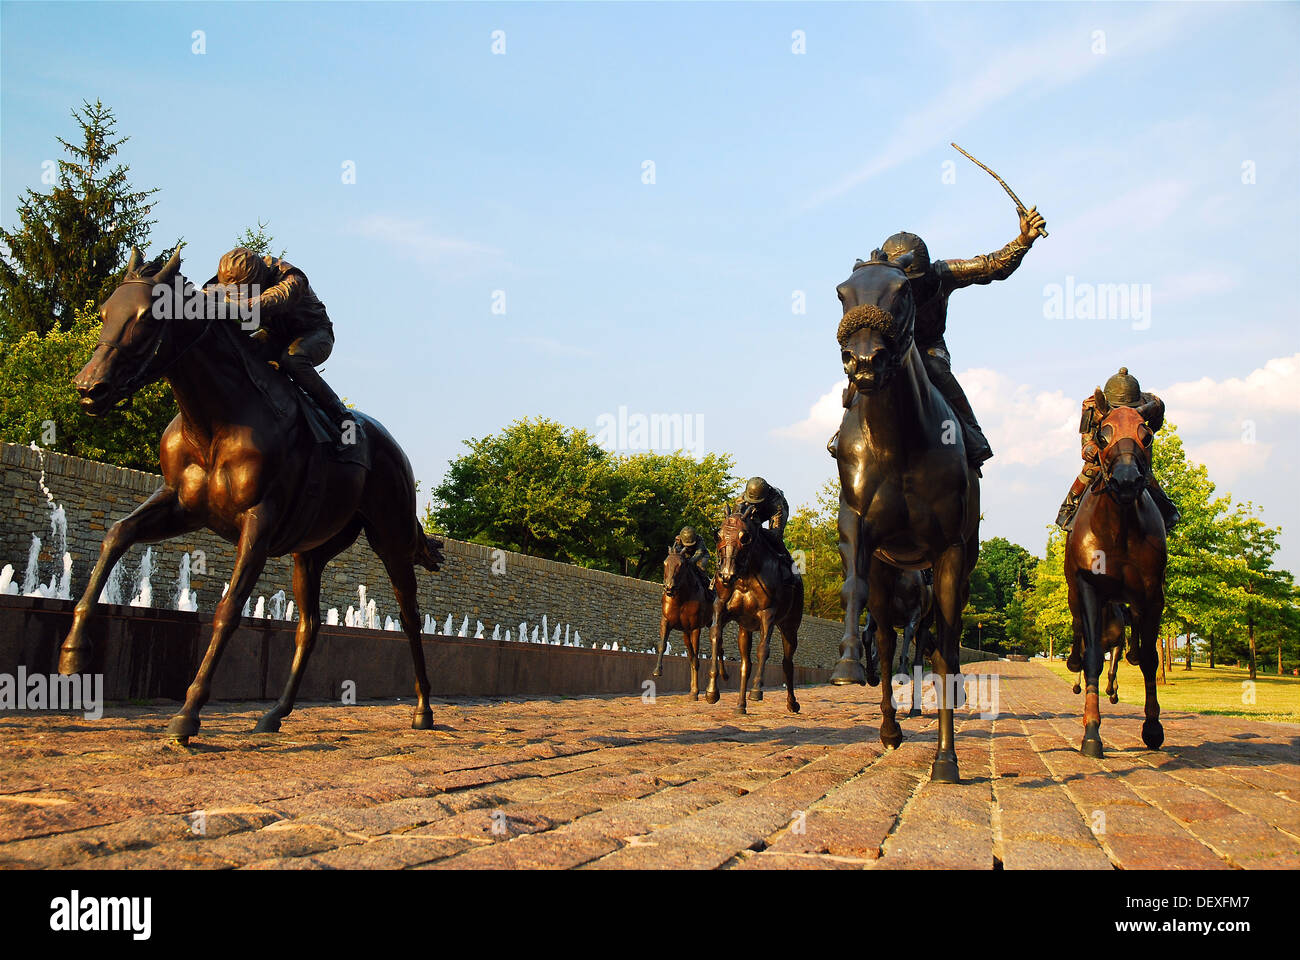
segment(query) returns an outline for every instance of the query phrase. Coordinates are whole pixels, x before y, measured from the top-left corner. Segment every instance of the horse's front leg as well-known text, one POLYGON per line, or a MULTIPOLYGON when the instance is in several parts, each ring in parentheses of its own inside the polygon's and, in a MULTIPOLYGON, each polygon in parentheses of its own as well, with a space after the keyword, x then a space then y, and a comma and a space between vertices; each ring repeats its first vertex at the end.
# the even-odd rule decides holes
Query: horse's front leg
POLYGON ((840 658, 831 675, 831 682, 840 685, 855 683, 865 685, 867 680, 861 660, 862 646, 859 634, 859 621, 868 596, 863 563, 870 564, 870 551, 865 549, 863 524, 859 515, 841 499, 838 521, 839 547, 844 575, 844 581, 841 591, 841 605, 844 611, 844 633, 840 646, 840 658))
POLYGON ((197 715, 210 696, 211 679, 227 642, 239 624, 242 608, 250 596, 264 567, 268 554, 270 533, 273 526, 270 509, 263 503, 245 512, 229 590, 216 607, 210 644, 190 687, 181 711, 173 717, 167 728, 167 735, 184 744, 201 726, 197 715))
POLYGON ((747 713, 747 697, 751 665, 751 643, 752 635, 751 631, 742 625, 738 624, 738 644, 740 660, 739 701, 736 712, 743 715, 747 713))
POLYGON ((769 638, 774 625, 774 617, 771 610, 764 610, 760 615, 760 621, 757 666, 752 685, 752 695, 754 700, 763 701, 764 673, 769 651, 769 638))
POLYGON ((657 650, 657 656, 655 668, 652 674, 652 678, 658 678, 662 676, 662 663, 666 647, 667 639, 670 629, 668 618, 666 614, 661 616, 661 622, 660 635, 657 650))
POLYGON ((1164 604, 1163 589, 1158 585, 1149 588, 1140 616, 1135 616, 1134 631, 1140 631, 1140 664, 1144 678, 1145 696, 1145 718, 1141 733, 1145 745, 1152 750, 1160 749, 1164 741, 1163 727, 1159 719, 1160 711, 1156 689, 1158 662, 1158 635, 1164 604))
POLYGON ((717 703, 720 697, 719 690, 719 677, 722 672, 721 659, 721 649, 722 631, 725 624, 725 604, 719 599, 714 602, 714 616, 710 631, 712 661, 710 675, 705 697, 706 701, 711 704, 717 703))
POLYGON ((701 630, 701 626, 696 626, 688 634, 684 634, 687 646, 690 664, 690 695, 692 700, 699 700, 699 661, 700 651, 699 647, 701 630))
POLYGON ((878 672, 882 675, 881 686, 881 701, 882 719, 880 729, 880 740, 887 749, 896 749, 902 742, 902 733, 896 719, 896 707, 893 697, 893 682, 892 667, 895 648, 895 633, 892 621, 893 601, 892 591, 897 582, 887 565, 878 560, 873 560, 869 576, 869 591, 870 619, 875 627, 873 639, 876 655, 878 672))
POLYGON ((1083 664, 1085 701, 1084 706, 1084 734, 1081 750, 1084 755, 1098 759, 1104 757, 1100 735, 1099 681, 1103 662, 1102 601, 1096 588, 1083 570, 1075 573, 1076 588, 1084 635, 1083 664))
POLYGON ((184 512, 174 489, 164 485, 130 514, 112 526, 102 541, 100 553, 85 590, 74 610, 72 626, 60 649, 59 672, 65 675, 84 672, 89 666, 91 645, 85 634, 87 624, 107 578, 118 561, 134 543, 152 543, 178 536, 198 528, 202 523, 184 512))
POLYGON ((945 551, 935 566, 934 589, 936 628, 936 646, 933 656, 936 673, 935 682, 939 716, 938 738, 931 776, 932 782, 959 783, 960 778, 955 748, 954 709, 958 695, 957 686, 960 682, 960 648, 961 614, 968 599, 966 553, 966 545, 956 545, 945 551))

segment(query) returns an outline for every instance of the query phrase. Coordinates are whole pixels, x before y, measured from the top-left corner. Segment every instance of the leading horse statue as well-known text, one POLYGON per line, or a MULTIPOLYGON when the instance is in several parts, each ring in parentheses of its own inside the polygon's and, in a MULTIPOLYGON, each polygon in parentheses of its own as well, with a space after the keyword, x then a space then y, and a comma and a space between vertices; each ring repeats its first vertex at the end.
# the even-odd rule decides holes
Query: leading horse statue
POLYGON ((415 483, 410 465, 399 445, 377 421, 353 410, 368 452, 367 458, 338 456, 312 433, 305 396, 285 377, 255 358, 249 343, 215 298, 205 296, 180 275, 180 247, 163 263, 141 268, 139 253, 133 249, 124 280, 101 306, 102 332, 90 359, 74 380, 84 413, 101 416, 146 384, 167 378, 180 411, 161 436, 160 456, 163 485, 139 507, 109 529, 59 656, 61 674, 85 671, 93 653, 85 630, 106 579, 119 559, 134 543, 154 543, 206 527, 237 546, 230 587, 215 609, 210 643, 181 709, 166 729, 170 737, 184 743, 200 729, 199 713, 209 697, 213 673, 269 556, 294 555, 293 594, 300 613, 292 669, 280 700, 257 722, 257 732, 274 732, 291 709, 320 625, 320 586, 323 567, 364 533, 391 578, 413 659, 417 693, 412 727, 429 730, 432 719, 416 592, 415 563, 435 572, 442 561, 441 543, 426 536, 416 517, 415 483))
POLYGON ((893 600, 902 571, 933 567, 936 644, 932 659, 938 676, 939 732, 931 779, 940 782, 960 782, 954 742, 953 709, 960 692, 959 643, 962 611, 968 600, 970 575, 979 552, 979 473, 968 462, 962 428, 948 401, 929 379, 914 340, 916 304, 905 272, 910 254, 891 262, 878 250, 837 288, 844 309, 838 332, 844 370, 856 392, 833 447, 840 476, 839 546, 845 578, 840 598, 845 612, 841 657, 831 677, 835 683, 864 683, 858 625, 865 605, 875 622, 878 663, 883 680, 880 740, 889 749, 901 744, 891 681, 896 618, 893 600))

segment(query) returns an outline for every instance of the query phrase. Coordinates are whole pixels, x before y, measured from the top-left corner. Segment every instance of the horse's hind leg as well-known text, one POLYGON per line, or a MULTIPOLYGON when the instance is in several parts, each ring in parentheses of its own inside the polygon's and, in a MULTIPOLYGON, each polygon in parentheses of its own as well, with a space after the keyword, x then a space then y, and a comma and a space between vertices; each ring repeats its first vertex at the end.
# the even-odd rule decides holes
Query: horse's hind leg
POLYGON ((763 701, 764 674, 769 651, 769 638, 774 625, 773 619, 770 612, 765 612, 760 618, 757 666, 752 683, 751 691, 753 699, 759 701, 763 701))
POLYGON ((798 643, 797 633, 802 614, 802 600, 797 606, 793 606, 792 612, 779 626, 783 642, 783 654, 782 665, 787 693, 787 710, 792 713, 800 713, 800 705, 795 696, 794 658, 798 643))
POLYGON ((683 635, 689 658, 690 684, 690 689, 689 693, 692 700, 699 700, 699 670, 700 640, 701 626, 696 626, 683 635))
POLYGON ((1145 719, 1142 729, 1142 738, 1147 747, 1153 750, 1160 749, 1164 741, 1163 727, 1159 719, 1160 711, 1156 690, 1156 682, 1158 663, 1158 633, 1163 607, 1163 591, 1147 597, 1140 617, 1136 617, 1133 629, 1141 633, 1140 664, 1144 678, 1145 696, 1145 719))
POLYGON ((255 733, 278 732, 284 717, 291 713, 306 665, 314 646, 320 625, 320 581, 323 564, 317 555, 313 552, 294 554, 293 585, 294 596, 300 616, 295 635, 295 652, 288 680, 279 700, 259 720, 254 729, 255 733))
POLYGON ((432 711, 429 704, 430 686, 423 652, 421 629, 422 625, 417 598, 417 587, 413 561, 402 556, 384 552, 381 557, 390 578, 399 607, 399 617, 402 629, 409 641, 416 682, 416 702, 413 712, 412 729, 433 729, 432 711))

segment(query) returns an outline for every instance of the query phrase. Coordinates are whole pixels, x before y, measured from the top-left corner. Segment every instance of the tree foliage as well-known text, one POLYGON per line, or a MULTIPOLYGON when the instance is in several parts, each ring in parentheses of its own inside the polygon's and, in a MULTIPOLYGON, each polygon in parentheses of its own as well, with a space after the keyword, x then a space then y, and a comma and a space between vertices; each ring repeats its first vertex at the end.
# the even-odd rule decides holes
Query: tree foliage
POLYGON ((74 322, 76 311, 87 301, 102 302, 120 280, 132 244, 145 249, 153 221, 148 219, 155 190, 134 190, 128 181, 128 166, 113 161, 127 137, 116 138, 114 112, 97 100, 71 112, 81 130, 80 144, 57 138, 68 156, 57 161, 57 172, 48 171, 53 186, 48 194, 27 188, 18 206, 19 223, 15 231, 0 229, 5 250, 0 253, 0 340, 13 340, 31 331, 41 335, 74 322))
POLYGON ((495 435, 464 441, 470 452, 454 461, 425 513, 426 528, 457 538, 569 563, 649 579, 659 577, 659 563, 682 524, 695 526, 708 543, 726 504, 735 494, 731 458, 709 454, 698 460, 682 453, 615 456, 595 443, 590 433, 545 419, 524 418, 495 435))

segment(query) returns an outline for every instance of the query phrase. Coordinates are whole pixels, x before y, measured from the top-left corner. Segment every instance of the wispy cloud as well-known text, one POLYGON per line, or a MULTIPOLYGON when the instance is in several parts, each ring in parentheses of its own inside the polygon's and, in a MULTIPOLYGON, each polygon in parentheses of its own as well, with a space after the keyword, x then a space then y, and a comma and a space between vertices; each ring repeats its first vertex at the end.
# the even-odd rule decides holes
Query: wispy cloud
POLYGON ((835 199, 887 171, 955 138, 992 108, 1026 93, 1038 94, 1075 83, 1088 74, 1106 65, 1112 57, 1145 52, 1175 39, 1175 26, 1200 12, 1189 12, 1181 5, 1159 5, 1126 23, 1109 20, 1105 40, 1105 53, 1093 52, 1092 32, 1098 26, 1095 15, 1001 51, 994 60, 976 74, 955 79, 936 96, 915 108, 903 104, 897 113, 903 117, 896 129, 885 138, 882 147, 864 164, 807 199, 800 211, 808 211, 835 199))
POLYGON ((474 258, 499 258, 504 254, 499 248, 473 240, 437 233, 425 221, 386 214, 373 214, 359 220, 355 226, 362 235, 390 246, 398 254, 413 260, 429 264, 441 264, 453 259, 474 258))

